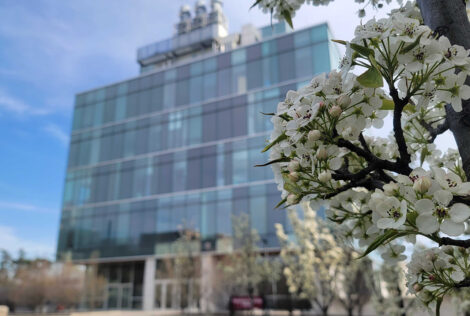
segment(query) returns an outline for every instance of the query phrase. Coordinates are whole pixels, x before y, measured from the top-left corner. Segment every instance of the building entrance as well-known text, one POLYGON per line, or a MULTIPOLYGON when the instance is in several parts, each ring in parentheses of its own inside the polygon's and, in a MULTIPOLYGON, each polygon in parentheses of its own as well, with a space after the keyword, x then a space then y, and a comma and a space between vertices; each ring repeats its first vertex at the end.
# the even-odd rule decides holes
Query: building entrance
POLYGON ((132 307, 132 283, 109 283, 107 286, 107 297, 105 309, 127 309, 132 307))

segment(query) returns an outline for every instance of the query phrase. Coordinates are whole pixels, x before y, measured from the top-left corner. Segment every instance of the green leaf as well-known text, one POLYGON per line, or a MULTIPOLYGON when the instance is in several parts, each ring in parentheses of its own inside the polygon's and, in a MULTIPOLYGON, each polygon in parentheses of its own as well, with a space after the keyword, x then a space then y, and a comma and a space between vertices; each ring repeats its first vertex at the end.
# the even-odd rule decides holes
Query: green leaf
MULTIPOLYGON (((350 47, 355 51, 361 55, 367 58, 368 57, 371 55, 375 56, 375 52, 374 50, 364 46, 354 43, 350 43, 350 47)), ((333 42, 343 45, 347 45, 349 43, 346 41, 340 40, 336 40, 332 39, 333 42)))
POLYGON ((347 43, 347 42, 342 40, 338 40, 332 39, 333 42, 338 43, 342 45, 346 45, 347 43))
POLYGON ((372 54, 368 56, 370 63, 371 61, 372 66, 376 68, 377 69, 381 68, 380 67, 372 54))
POLYGON ((382 102, 382 108, 381 106, 380 110, 393 110, 395 106, 393 101, 388 99, 383 99, 382 102))
POLYGON ((423 147, 422 151, 421 149, 420 158, 420 165, 422 166, 424 162, 426 157, 430 154, 429 149, 428 151, 427 147, 423 147))
POLYGON ((280 207, 281 206, 285 203, 286 203, 287 199, 288 198, 285 198, 283 199, 274 207, 275 209, 280 207))
MULTIPOLYGON (((379 109, 382 110, 394 110, 395 106, 393 101, 388 99, 383 99, 382 102, 383 103, 381 108, 379 109)), ((416 112, 415 108, 412 104, 408 104, 404 107, 404 111, 408 112, 409 113, 414 113, 416 112)))
POLYGON ((288 174, 283 173, 282 176, 283 176, 284 184, 284 189, 289 192, 299 195, 302 193, 302 189, 295 183, 290 180, 287 175, 288 174))
POLYGON ((281 135, 277 137, 274 141, 266 146, 262 151, 262 152, 266 152, 267 151, 271 148, 276 144, 282 141, 288 137, 284 134, 281 134, 281 135))
POLYGON ((416 225, 416 218, 418 217, 418 213, 416 212, 408 212, 406 218, 407 216, 407 219, 411 224, 416 225))
POLYGON ((376 88, 383 87, 383 79, 381 74, 378 69, 372 66, 367 70, 367 71, 360 75, 357 79, 358 82, 365 87, 376 88))
POLYGON ((260 112, 262 115, 271 116, 277 115, 275 113, 271 113, 260 112))
POLYGON ((373 251, 379 247, 379 246, 384 245, 392 241, 397 238, 402 237, 407 235, 416 234, 416 232, 412 231, 397 231, 393 229, 389 229, 382 235, 377 237, 369 246, 366 250, 358 259, 362 258, 366 256, 373 251))
POLYGON ((293 30, 293 25, 291 16, 289 11, 287 10, 283 10, 281 13, 281 15, 289 25, 293 30))
POLYGON ((413 43, 409 44, 405 46, 400 50, 400 54, 404 54, 410 51, 416 47, 419 44, 420 40, 420 39, 423 34, 420 34, 413 43))
POLYGON ((372 55, 373 56, 375 56, 375 54, 374 50, 364 46, 358 44, 352 43, 350 43, 350 47, 361 55, 367 58, 368 57, 372 55))
POLYGON ((256 2, 249 8, 251 9, 260 3, 262 0, 256 0, 256 2))
POLYGON ((389 230, 384 233, 384 234, 379 236, 370 244, 366 250, 358 259, 362 258, 366 256, 373 251, 383 244, 387 239, 392 237, 397 234, 397 231, 395 230, 389 230))
POLYGON ((286 157, 281 157, 283 158, 276 159, 268 162, 264 164, 255 165, 255 167, 262 167, 267 166, 274 163, 282 162, 286 162, 290 160, 290 159, 286 157))

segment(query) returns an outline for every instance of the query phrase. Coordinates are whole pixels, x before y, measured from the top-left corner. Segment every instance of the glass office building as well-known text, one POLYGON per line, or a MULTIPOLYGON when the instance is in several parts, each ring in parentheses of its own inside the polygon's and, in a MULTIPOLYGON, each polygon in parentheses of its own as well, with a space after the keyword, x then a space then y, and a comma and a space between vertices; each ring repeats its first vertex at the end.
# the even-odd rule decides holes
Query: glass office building
MULTIPOLYGON (((217 42, 203 48, 192 48, 193 52, 168 57, 176 48, 175 40, 184 34, 176 34, 173 38, 139 49, 138 57, 142 73, 136 78, 77 94, 74 111, 68 164, 65 185, 57 255, 59 259, 70 258, 79 262, 98 262, 109 283, 101 308, 158 308, 162 297, 157 297, 162 289, 145 284, 158 279, 158 260, 171 256, 173 243, 182 227, 199 233, 201 240, 200 251, 207 255, 231 251, 232 216, 243 212, 249 214, 253 228, 257 230, 263 241, 262 247, 277 248, 274 223, 286 223, 286 213, 273 209, 280 199, 270 167, 252 168, 257 164, 266 162, 269 155, 261 153, 272 128, 269 118, 260 114, 273 112, 288 90, 297 89, 317 74, 330 71, 339 59, 325 23, 293 32, 284 23, 262 28, 246 43, 240 34, 233 40, 223 32, 217 42)), ((214 23, 219 27, 225 23, 219 11, 214 23)))

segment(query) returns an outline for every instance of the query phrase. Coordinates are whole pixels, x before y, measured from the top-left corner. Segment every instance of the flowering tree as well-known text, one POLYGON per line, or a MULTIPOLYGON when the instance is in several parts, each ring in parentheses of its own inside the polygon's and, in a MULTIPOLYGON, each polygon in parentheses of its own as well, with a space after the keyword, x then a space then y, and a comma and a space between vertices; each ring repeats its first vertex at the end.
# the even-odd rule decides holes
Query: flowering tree
POLYGON ((174 250, 176 254, 174 261, 174 268, 176 277, 180 291, 179 297, 180 301, 180 306, 182 310, 187 307, 199 306, 200 297, 199 282, 197 281, 200 276, 199 273, 201 264, 199 255, 201 242, 199 233, 187 228, 182 228, 179 233, 180 235, 178 239, 174 242, 174 250))
POLYGON ((325 222, 317 218, 315 212, 307 206, 303 204, 303 219, 299 218, 295 209, 289 209, 288 213, 293 229, 294 240, 290 240, 286 234, 281 224, 277 224, 276 228, 281 247, 281 256, 284 266, 284 273, 289 290, 291 294, 307 299, 326 316, 334 299, 338 299, 347 311, 348 315, 352 315, 355 308, 361 314, 362 308, 371 297, 365 279, 365 271, 371 268, 370 262, 361 262, 355 260, 358 256, 357 252, 339 242, 325 222))
MULTIPOLYGON (((289 91, 284 102, 279 103, 276 113, 272 113, 274 128, 270 141, 264 150, 270 150, 270 160, 279 188, 282 192, 282 204, 293 205, 302 201, 329 200, 328 217, 357 239, 361 246, 367 246, 364 256, 401 238, 413 243, 418 234, 436 243, 436 247, 413 254, 408 269, 407 278, 410 290, 427 306, 435 309, 438 316, 443 297, 456 289, 470 286, 470 269, 468 260, 470 240, 461 240, 470 214, 470 144, 470 99, 470 87, 466 84, 469 71, 470 25, 463 0, 418 0, 418 5, 410 2, 390 14, 387 19, 371 20, 357 27, 354 40, 337 42, 346 46, 346 55, 342 61, 340 71, 315 77, 308 85, 297 91, 289 91), (452 131, 458 146, 458 151, 450 150, 442 156, 433 143, 436 137, 448 130, 452 131), (389 138, 367 136, 366 131, 373 127, 382 129, 384 118, 390 114, 393 121, 393 129, 389 138), (354 66, 365 69, 360 76, 353 75, 350 71, 354 66)), ((291 16, 305 0, 260 0, 255 3, 292 23, 291 16)), ((394 258, 406 258, 399 246, 386 251, 394 258)), ((330 1, 313 0, 308 2, 316 5, 325 4, 330 1)), ((384 1, 374 0, 375 5, 384 1)))
POLYGON ((261 252, 258 246, 260 239, 258 232, 252 227, 248 213, 242 213, 238 216, 232 216, 233 241, 234 249, 230 254, 226 255, 224 259, 219 265, 222 275, 224 285, 229 288, 230 294, 243 295, 250 295, 257 294, 259 285, 264 281, 271 281, 278 282, 280 271, 279 263, 268 259, 266 255, 261 252))
POLYGON ((404 277, 405 277, 403 268, 399 265, 382 264, 380 271, 374 272, 374 276, 368 279, 370 282, 369 287, 372 293, 372 302, 377 313, 382 315, 405 316, 416 307, 415 298, 406 294, 406 287, 404 277))
POLYGON ((322 315, 328 315, 328 310, 335 298, 336 286, 336 280, 341 262, 341 256, 342 250, 337 244, 334 238, 322 222, 317 219, 314 211, 304 206, 303 211, 303 221, 298 217, 294 209, 288 209, 288 216, 293 228, 293 233, 295 237, 294 241, 289 240, 281 224, 276 224, 277 235, 281 246, 281 251, 280 256, 285 267, 283 271, 288 287, 290 293, 299 297, 307 299, 317 308, 322 312, 322 315))

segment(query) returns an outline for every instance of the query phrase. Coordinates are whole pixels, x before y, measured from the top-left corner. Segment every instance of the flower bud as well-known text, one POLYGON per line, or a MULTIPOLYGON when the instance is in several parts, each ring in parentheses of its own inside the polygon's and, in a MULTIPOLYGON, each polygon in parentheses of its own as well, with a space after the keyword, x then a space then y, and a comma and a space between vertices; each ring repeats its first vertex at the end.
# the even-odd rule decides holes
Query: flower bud
POLYGON ((454 251, 453 247, 448 245, 447 245, 445 246, 444 246, 441 248, 444 253, 448 255, 453 255, 454 251))
POLYGON ((287 168, 290 172, 294 172, 299 170, 300 169, 300 165, 299 161, 295 160, 291 160, 288 165, 287 168))
POLYGON ((325 183, 331 180, 332 176, 330 171, 325 171, 321 172, 318 176, 318 180, 321 182, 325 183))
POLYGON ((323 160, 327 159, 328 155, 328 154, 325 148, 324 147, 320 147, 317 151, 316 155, 317 159, 322 160, 323 160))
POLYGON ((426 259, 426 260, 434 262, 437 258, 436 254, 432 253, 429 253, 425 255, 426 259))
POLYGON ((350 105, 351 103, 351 99, 349 95, 345 94, 344 94, 339 97, 338 97, 336 101, 337 105, 341 107, 342 108, 344 108, 350 105))
POLYGON ((294 171, 295 172, 292 172, 288 174, 288 178, 293 182, 297 182, 299 179, 299 175, 298 173, 294 171))
POLYGON ((287 204, 289 205, 293 205, 298 203, 299 201, 298 197, 294 194, 289 194, 287 197, 287 204))
POLYGON ((342 110, 339 106, 335 105, 330 108, 329 112, 332 117, 337 118, 341 115, 342 111, 342 110))
POLYGON ((421 176, 414 182, 413 187, 414 190, 419 193, 423 193, 427 192, 430 187, 431 187, 432 183, 431 179, 427 176, 421 176))
POLYGON ((416 293, 421 291, 423 288, 423 286, 421 284, 417 283, 416 282, 413 286, 413 288, 416 293))
POLYGON ((308 133, 308 140, 311 141, 315 141, 319 140, 321 136, 321 132, 318 130, 313 130, 308 133))

